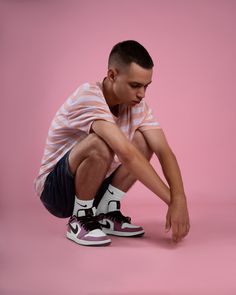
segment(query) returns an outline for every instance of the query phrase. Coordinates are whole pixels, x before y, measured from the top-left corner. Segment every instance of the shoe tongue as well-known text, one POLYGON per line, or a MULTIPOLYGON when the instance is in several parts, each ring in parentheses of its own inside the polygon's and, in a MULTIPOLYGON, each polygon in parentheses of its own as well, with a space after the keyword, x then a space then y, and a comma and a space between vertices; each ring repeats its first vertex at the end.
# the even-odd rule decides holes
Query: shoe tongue
POLYGON ((109 201, 108 206, 108 212, 115 211, 119 211, 120 209, 120 202, 115 200, 111 200, 113 201, 109 201))
POLYGON ((91 216, 95 216, 96 212, 96 208, 94 207, 87 209, 81 209, 77 211, 77 217, 81 217, 91 215, 91 216))

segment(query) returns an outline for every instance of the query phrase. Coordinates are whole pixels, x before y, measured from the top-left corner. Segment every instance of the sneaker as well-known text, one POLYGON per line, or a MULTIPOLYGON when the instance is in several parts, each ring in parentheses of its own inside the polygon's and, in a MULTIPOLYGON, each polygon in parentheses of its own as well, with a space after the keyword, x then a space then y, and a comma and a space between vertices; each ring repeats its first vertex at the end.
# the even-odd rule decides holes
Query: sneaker
POLYGON ((100 225, 96 219, 95 214, 95 208, 89 208, 91 209, 79 210, 78 209, 77 216, 73 215, 69 220, 68 224, 67 235, 66 233, 67 238, 81 245, 90 246, 103 246, 108 245, 111 243, 111 239, 103 232, 100 225))
POLYGON ((110 201, 108 205, 108 213, 102 213, 97 216, 97 220, 98 220, 104 233, 112 235, 120 236, 124 237, 141 236, 145 233, 142 227, 131 224, 131 219, 132 218, 123 216, 119 209, 120 209, 120 202, 118 201, 110 201))

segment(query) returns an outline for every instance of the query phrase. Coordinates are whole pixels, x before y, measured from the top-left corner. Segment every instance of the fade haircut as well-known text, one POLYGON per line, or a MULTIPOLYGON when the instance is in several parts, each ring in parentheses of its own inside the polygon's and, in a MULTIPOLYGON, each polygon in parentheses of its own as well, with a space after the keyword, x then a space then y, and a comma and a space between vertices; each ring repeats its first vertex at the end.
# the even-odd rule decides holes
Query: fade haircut
POLYGON ((148 52, 141 44, 134 40, 125 40, 127 41, 120 42, 115 45, 112 49, 109 56, 108 63, 108 69, 112 66, 114 66, 120 69, 128 66, 133 62, 146 69, 152 69, 154 65, 153 61, 151 57, 148 52))

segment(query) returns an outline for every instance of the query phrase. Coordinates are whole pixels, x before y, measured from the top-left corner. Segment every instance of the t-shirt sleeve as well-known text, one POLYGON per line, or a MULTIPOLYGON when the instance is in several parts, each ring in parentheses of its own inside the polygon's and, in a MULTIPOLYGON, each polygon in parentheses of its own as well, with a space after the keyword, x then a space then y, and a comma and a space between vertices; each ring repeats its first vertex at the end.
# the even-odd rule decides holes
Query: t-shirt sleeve
POLYGON ((153 113, 152 109, 148 106, 146 102, 144 102, 144 118, 140 124, 139 125, 138 129, 140 129, 140 131, 143 131, 151 129, 161 129, 160 123, 157 120, 153 114, 153 113))
POLYGON ((115 124, 115 122, 111 112, 104 98, 96 93, 84 92, 78 95, 77 95, 71 99, 70 106, 68 112, 68 123, 70 127, 87 133, 89 135, 92 124, 96 120, 104 120, 115 124))

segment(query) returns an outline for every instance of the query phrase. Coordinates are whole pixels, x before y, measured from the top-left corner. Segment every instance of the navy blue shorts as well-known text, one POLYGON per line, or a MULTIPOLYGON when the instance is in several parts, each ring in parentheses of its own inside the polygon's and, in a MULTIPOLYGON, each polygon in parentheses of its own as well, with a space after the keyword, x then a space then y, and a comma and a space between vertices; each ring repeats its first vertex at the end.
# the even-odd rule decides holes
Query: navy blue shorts
MULTIPOLYGON (((74 175, 70 172, 68 160, 70 151, 61 158, 55 166, 53 170, 49 173, 45 181, 44 188, 40 198, 42 202, 47 209, 50 213, 57 217, 63 218, 67 218, 71 216, 74 208, 75 192, 74 175)), ((110 183, 115 172, 115 170, 111 175, 104 180, 97 192, 94 202, 94 206, 97 207, 101 199, 108 187, 110 183)))

